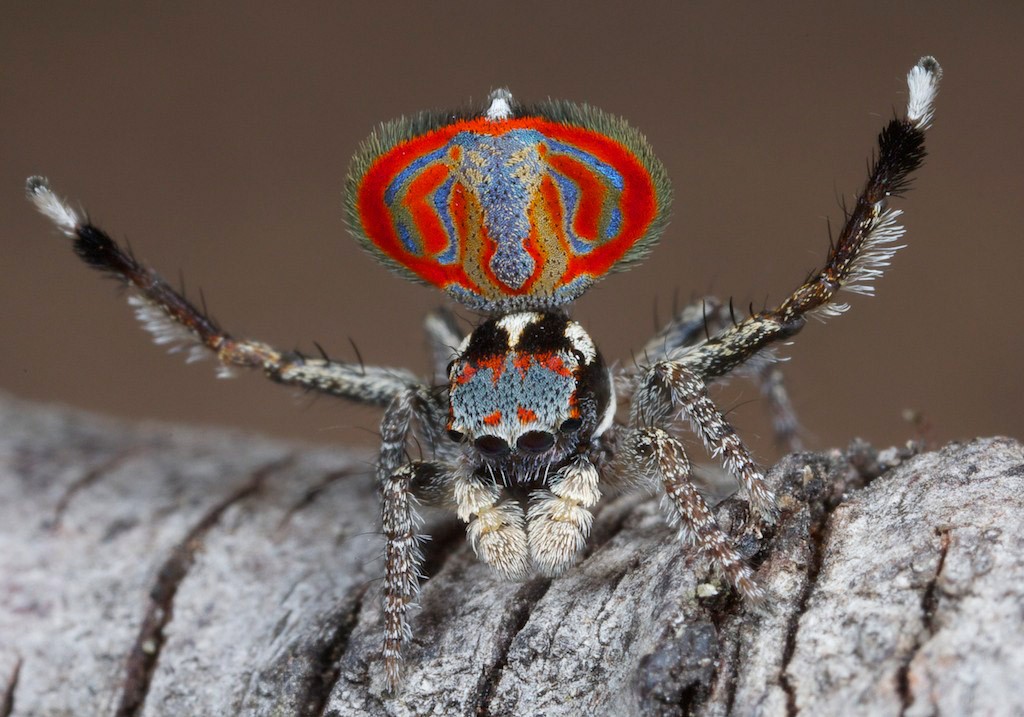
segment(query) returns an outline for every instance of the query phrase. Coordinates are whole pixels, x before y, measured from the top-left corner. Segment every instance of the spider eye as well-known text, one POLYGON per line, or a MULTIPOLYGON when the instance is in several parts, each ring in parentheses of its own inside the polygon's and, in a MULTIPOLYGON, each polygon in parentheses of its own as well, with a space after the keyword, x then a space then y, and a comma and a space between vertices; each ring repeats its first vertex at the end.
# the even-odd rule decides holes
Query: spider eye
POLYGON ((496 436, 490 435, 484 435, 477 438, 473 443, 479 451, 485 455, 492 458, 502 456, 506 454, 510 451, 510 447, 506 441, 496 436))
POLYGON ((551 448, 555 442, 555 435, 544 431, 530 431, 520 436, 517 442, 517 447, 522 450, 534 453, 541 453, 551 448))
POLYGON ((562 433, 571 433, 577 431, 582 425, 582 419, 577 417, 578 418, 571 418, 563 421, 559 427, 559 431, 562 433))
POLYGON ((459 431, 452 429, 447 431, 448 437, 453 441, 457 443, 461 443, 465 438, 465 434, 459 431))

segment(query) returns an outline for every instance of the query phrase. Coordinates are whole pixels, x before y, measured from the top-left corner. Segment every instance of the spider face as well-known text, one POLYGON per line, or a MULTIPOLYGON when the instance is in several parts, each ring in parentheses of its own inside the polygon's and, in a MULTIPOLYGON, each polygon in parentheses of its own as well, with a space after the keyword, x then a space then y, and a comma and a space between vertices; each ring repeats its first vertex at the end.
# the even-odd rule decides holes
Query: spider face
POLYGON ((555 312, 519 312, 488 320, 475 329, 458 347, 458 355, 449 368, 449 418, 447 428, 450 437, 473 447, 482 462, 502 468, 505 476, 519 483, 534 473, 537 465, 556 467, 610 427, 615 409, 609 371, 591 339, 579 324, 555 312))
POLYGON ((767 596, 691 481, 691 464, 676 433, 683 417, 737 481, 754 517, 765 525, 775 521, 776 500, 742 441, 707 395, 706 386, 747 363, 748 374, 763 380, 777 430, 795 448, 793 418, 769 349, 800 331, 809 316, 834 317, 849 308, 836 295, 842 290, 869 295, 904 235, 889 201, 903 190, 924 156, 924 132, 930 123, 941 71, 934 58, 924 57, 909 71, 907 113, 884 127, 868 180, 822 266, 781 303, 739 320, 724 303, 706 299, 678 313, 639 353, 645 364, 608 367, 585 330, 566 316, 566 305, 607 274, 628 268, 649 253, 667 223, 672 194, 667 175, 644 137, 623 120, 588 106, 556 101, 522 109, 504 89, 493 93, 488 108, 473 114, 426 113, 384 124, 361 145, 350 165, 345 194, 350 228, 361 244, 387 267, 488 315, 467 338, 437 314, 427 324, 437 361, 434 374, 447 374, 447 392, 402 369, 367 366, 280 350, 262 342, 235 338, 51 191, 42 177, 28 179, 30 200, 69 238, 85 263, 124 282, 137 315, 159 344, 176 343, 216 355, 223 371, 235 367, 257 368, 274 381, 385 408, 377 473, 382 501, 382 531, 385 537, 384 663, 387 686, 397 688, 422 561, 416 538, 416 500, 452 509, 465 524, 468 540, 476 554, 504 579, 519 580, 537 572, 552 577, 572 567, 586 549, 596 505, 608 489, 661 489, 684 542, 709 560, 738 592, 753 602, 767 596), (407 449, 413 440, 436 449, 423 460, 411 460, 407 449), (615 421, 616 400, 629 406, 628 419, 615 421))

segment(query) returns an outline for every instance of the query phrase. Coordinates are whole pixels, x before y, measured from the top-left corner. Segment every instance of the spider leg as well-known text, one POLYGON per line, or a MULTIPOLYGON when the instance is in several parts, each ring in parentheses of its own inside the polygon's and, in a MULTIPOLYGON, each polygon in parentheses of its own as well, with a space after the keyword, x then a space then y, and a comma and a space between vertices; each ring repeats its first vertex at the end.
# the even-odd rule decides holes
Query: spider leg
POLYGON ((638 426, 628 430, 622 441, 620 451, 616 458, 616 470, 658 481, 662 484, 671 508, 670 522, 679 526, 680 541, 689 546, 693 546, 719 570, 730 584, 749 602, 761 602, 766 595, 753 579, 753 571, 733 546, 729 537, 719 525, 711 510, 692 483, 691 466, 681 443, 662 429, 654 426, 638 426))
POLYGON ((404 647, 411 641, 412 632, 409 620, 409 611, 415 605, 423 576, 421 572, 424 557, 419 544, 426 537, 418 533, 422 521, 415 507, 421 502, 431 503, 440 495, 430 494, 429 487, 451 479, 451 470, 442 463, 430 462, 412 462, 401 465, 381 481, 381 508, 382 526, 385 539, 385 575, 383 601, 384 624, 383 655, 387 688, 394 694, 401 684, 404 647), (429 491, 424 494, 425 485, 429 491))
POLYGON ((599 502, 601 495, 599 488, 600 476, 596 468, 586 456, 577 456, 551 477, 550 490, 534 490, 530 497, 531 504, 527 514, 529 549, 534 565, 546 576, 557 576, 573 565, 586 545, 593 522, 593 515, 590 510, 599 502))
POLYGON ((403 646, 412 638, 407 614, 418 595, 423 557, 419 544, 422 537, 416 534, 421 522, 416 509, 417 504, 441 505, 450 502, 450 493, 446 487, 451 483, 451 469, 442 462, 406 461, 407 442, 416 419, 424 420, 418 394, 414 391, 408 391, 392 401, 386 410, 381 425, 381 448, 377 466, 377 476, 382 498, 381 507, 382 528, 385 538, 385 575, 383 605, 385 620, 383 652, 387 685, 394 692, 400 683, 403 646))
POLYGON ((448 380, 448 367, 457 354, 457 350, 464 338, 463 332, 459 328, 456 322, 454 314, 446 308, 442 307, 430 312, 425 318, 425 327, 432 356, 435 381, 446 384, 448 380))
POLYGON ((766 404, 771 420, 776 444, 792 452, 799 452, 805 448, 799 433, 800 425, 786 389, 782 370, 775 364, 767 363, 759 369, 757 376, 762 394, 766 400, 766 404))
POLYGON ((827 317, 843 313, 849 306, 836 300, 839 290, 873 295, 873 281, 880 277, 896 251, 905 229, 896 222, 902 212, 888 208, 889 198, 908 189, 911 173, 920 166, 925 156, 924 133, 930 123, 941 71, 934 58, 924 57, 908 74, 909 97, 906 116, 892 119, 879 135, 878 153, 869 173, 869 177, 837 240, 829 252, 824 268, 816 272, 776 308, 755 313, 677 358, 683 366, 707 381, 723 375, 776 341, 787 339, 802 329, 808 316, 827 317))
MULTIPOLYGON (((702 344, 738 323, 732 303, 726 304, 711 296, 694 301, 673 317, 644 347, 642 357, 650 364, 667 358, 685 355, 686 351, 702 344)), ((803 450, 803 444, 798 434, 800 426, 784 383, 783 372, 769 353, 761 353, 764 360, 747 364, 745 373, 757 383, 764 398, 771 421, 776 444, 791 451, 803 450)), ((625 381, 622 388, 627 392, 633 386, 625 381)), ((624 403, 629 398, 625 393, 619 397, 624 403)), ((635 375, 636 369, 629 371, 635 375)))
POLYGON ((65 235, 74 240, 74 249, 81 259, 94 268, 124 283, 129 290, 128 300, 142 324, 153 336, 156 343, 171 345, 172 350, 188 347, 190 361, 199 359, 209 351, 220 360, 219 375, 230 376, 234 367, 257 368, 273 381, 346 398, 360 403, 385 406, 397 396, 414 387, 422 389, 416 377, 404 370, 354 364, 322 358, 309 358, 294 352, 283 352, 261 342, 234 338, 151 269, 142 264, 103 231, 90 223, 87 217, 56 196, 42 177, 28 179, 27 194, 40 211, 54 222, 65 235))
POLYGON ((403 647, 411 638, 411 630, 408 620, 408 612, 419 591, 420 568, 423 558, 415 532, 419 518, 414 508, 411 487, 419 466, 415 464, 405 464, 389 475, 382 483, 382 523, 385 540, 385 575, 383 609, 385 619, 383 649, 387 685, 390 690, 396 690, 401 680, 401 667, 403 647))
POLYGON ((720 459, 725 469, 739 480, 742 492, 746 494, 752 511, 765 523, 773 523, 777 513, 775 498, 766 483, 763 475, 739 436, 708 396, 705 382, 680 361, 665 360, 651 366, 643 378, 631 408, 630 426, 668 426, 680 416, 688 419, 695 433, 700 436, 710 453, 720 459))
POLYGON ((673 355, 684 349, 695 346, 707 340, 711 335, 715 334, 729 326, 729 309, 723 306, 721 301, 712 296, 705 296, 687 305, 672 317, 645 345, 640 355, 645 362, 653 363, 673 355))

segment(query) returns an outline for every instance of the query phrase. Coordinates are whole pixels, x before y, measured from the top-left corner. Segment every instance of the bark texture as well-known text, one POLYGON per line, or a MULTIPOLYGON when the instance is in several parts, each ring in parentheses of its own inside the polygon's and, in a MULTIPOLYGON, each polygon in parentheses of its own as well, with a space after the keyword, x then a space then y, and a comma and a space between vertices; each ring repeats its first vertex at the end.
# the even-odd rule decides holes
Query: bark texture
MULTIPOLYGON (((591 550, 583 563, 560 579, 503 584, 473 558, 459 527, 444 516, 428 518, 427 570, 403 692, 393 698, 382 693, 380 588, 382 544, 377 525, 377 500, 364 456, 277 443, 227 432, 132 424, 0 398, 0 715, 627 715, 1023 714, 1024 698, 1024 446, 1006 438, 981 439, 920 455, 856 444, 844 452, 791 455, 770 471, 785 513, 774 531, 739 539, 772 598, 758 610, 741 604, 680 547, 654 499, 623 497, 606 502, 596 521, 591 550)), ((740 525, 743 506, 729 499, 716 509, 724 524, 740 525)))

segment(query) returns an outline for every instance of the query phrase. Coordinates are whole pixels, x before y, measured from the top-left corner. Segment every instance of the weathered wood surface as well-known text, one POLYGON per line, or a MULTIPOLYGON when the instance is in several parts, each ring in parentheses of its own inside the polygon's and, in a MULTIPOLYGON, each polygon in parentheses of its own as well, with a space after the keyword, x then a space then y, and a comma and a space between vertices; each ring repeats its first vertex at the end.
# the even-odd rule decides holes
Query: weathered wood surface
MULTIPOLYGON (((0 401, 0 715, 626 715, 1023 714, 1024 706, 1024 447, 1010 439, 981 439, 918 456, 857 446, 847 454, 790 456, 770 472, 785 507, 779 527, 759 543, 752 535, 742 540, 772 598, 761 611, 747 610, 681 550, 654 500, 624 497, 608 502, 597 519, 592 551, 582 564, 560 579, 504 585, 473 559, 457 527, 443 518, 429 518, 428 569, 403 693, 391 699, 382 694, 379 595, 382 543, 377 533, 377 503, 364 456, 275 443, 228 432, 126 423, 4 399, 0 401)), ((739 505, 728 500, 717 509, 723 522, 739 521, 739 505)))

